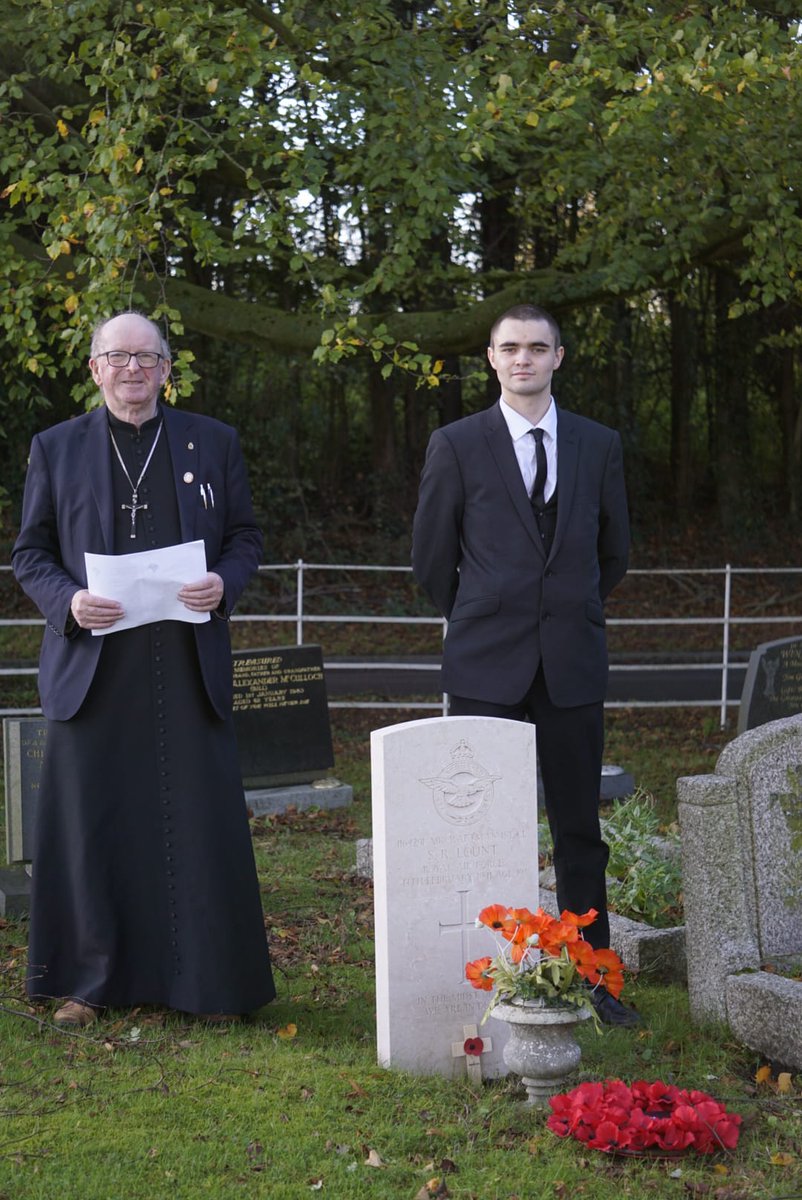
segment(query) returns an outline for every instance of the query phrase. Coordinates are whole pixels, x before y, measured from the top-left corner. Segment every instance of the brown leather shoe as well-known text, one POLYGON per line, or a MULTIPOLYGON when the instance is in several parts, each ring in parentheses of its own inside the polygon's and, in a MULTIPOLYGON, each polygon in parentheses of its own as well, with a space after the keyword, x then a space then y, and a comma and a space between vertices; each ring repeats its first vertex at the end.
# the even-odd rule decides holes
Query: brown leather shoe
POLYGON ((74 1027, 83 1028, 94 1022, 97 1018, 97 1011, 89 1006, 76 1001, 68 1001, 57 1010, 53 1018, 55 1024, 64 1027, 74 1027))

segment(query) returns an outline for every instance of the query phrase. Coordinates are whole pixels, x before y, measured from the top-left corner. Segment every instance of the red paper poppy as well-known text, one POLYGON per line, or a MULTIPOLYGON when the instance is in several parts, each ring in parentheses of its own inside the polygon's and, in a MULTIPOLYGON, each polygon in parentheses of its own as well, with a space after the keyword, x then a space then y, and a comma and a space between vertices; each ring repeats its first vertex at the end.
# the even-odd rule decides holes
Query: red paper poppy
POLYGON ((465 1040, 463 1047, 464 1053, 469 1056, 477 1056, 481 1055, 484 1049, 484 1043, 482 1038, 478 1037, 470 1037, 465 1040))
POLYGON ((546 1124, 559 1137, 572 1137, 588 1146, 609 1153, 659 1155, 674 1155, 691 1151, 706 1154, 722 1149, 733 1150, 738 1141, 741 1116, 726 1111, 723 1105, 704 1092, 683 1090, 660 1082, 637 1081, 628 1086, 619 1080, 608 1080, 603 1084, 581 1084, 571 1092, 552 1097, 549 1102, 553 1111, 546 1124))
POLYGON ((465 968, 465 973, 466 977, 473 987, 479 990, 492 990, 493 984, 492 976, 488 976, 487 973, 492 964, 492 957, 486 956, 468 963, 465 968))
POLYGON ((477 918, 478 922, 490 928, 503 932, 509 920, 509 911, 505 906, 498 904, 493 904, 483 909, 479 914, 477 918))
POLYGON ((578 928, 585 928, 594 922, 598 915, 598 911, 592 908, 583 914, 578 915, 568 910, 563 910, 560 915, 561 922, 574 925, 578 928))

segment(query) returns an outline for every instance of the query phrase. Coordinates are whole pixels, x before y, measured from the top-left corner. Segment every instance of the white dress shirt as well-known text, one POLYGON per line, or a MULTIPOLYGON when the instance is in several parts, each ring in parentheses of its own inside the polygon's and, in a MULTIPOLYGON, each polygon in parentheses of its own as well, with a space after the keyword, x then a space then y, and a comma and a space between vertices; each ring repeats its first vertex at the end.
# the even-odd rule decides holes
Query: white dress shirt
POLYGON ((536 475, 535 453, 536 449, 535 439, 529 435, 534 427, 541 428, 544 433, 543 441, 547 462, 547 477, 544 497, 545 503, 552 497, 557 484, 557 415, 555 403, 552 397, 548 408, 542 419, 534 426, 523 416, 501 399, 500 409, 510 432, 516 456, 527 493, 531 497, 536 475))

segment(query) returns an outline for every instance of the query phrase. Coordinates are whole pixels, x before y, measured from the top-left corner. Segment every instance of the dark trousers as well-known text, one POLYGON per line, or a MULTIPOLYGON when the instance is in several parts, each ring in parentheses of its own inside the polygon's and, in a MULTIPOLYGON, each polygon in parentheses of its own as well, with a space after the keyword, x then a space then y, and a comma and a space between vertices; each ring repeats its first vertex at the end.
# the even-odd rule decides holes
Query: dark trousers
POLYGON ((597 948, 609 945, 605 873, 609 852, 601 836, 598 812, 604 737, 603 702, 568 708, 556 708, 549 699, 542 671, 539 670, 532 685, 520 703, 509 706, 455 696, 450 696, 449 713, 454 716, 476 715, 529 721, 536 726, 537 752, 544 786, 546 810, 553 841, 557 896, 560 908, 580 914, 594 907, 599 914, 595 922, 584 931, 585 939, 597 948))

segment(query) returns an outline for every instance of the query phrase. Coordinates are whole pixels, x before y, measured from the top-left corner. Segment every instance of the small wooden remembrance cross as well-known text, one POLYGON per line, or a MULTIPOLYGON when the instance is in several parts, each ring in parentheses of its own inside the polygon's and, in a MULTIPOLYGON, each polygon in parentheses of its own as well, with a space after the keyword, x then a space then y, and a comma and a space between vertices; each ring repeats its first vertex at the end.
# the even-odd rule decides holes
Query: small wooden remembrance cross
POLYGON ((492 1050, 492 1039, 478 1036, 477 1025, 463 1025, 463 1042, 452 1042, 451 1052, 453 1058, 465 1056, 467 1076, 470 1081, 481 1084, 483 1077, 481 1059, 481 1054, 492 1050))

